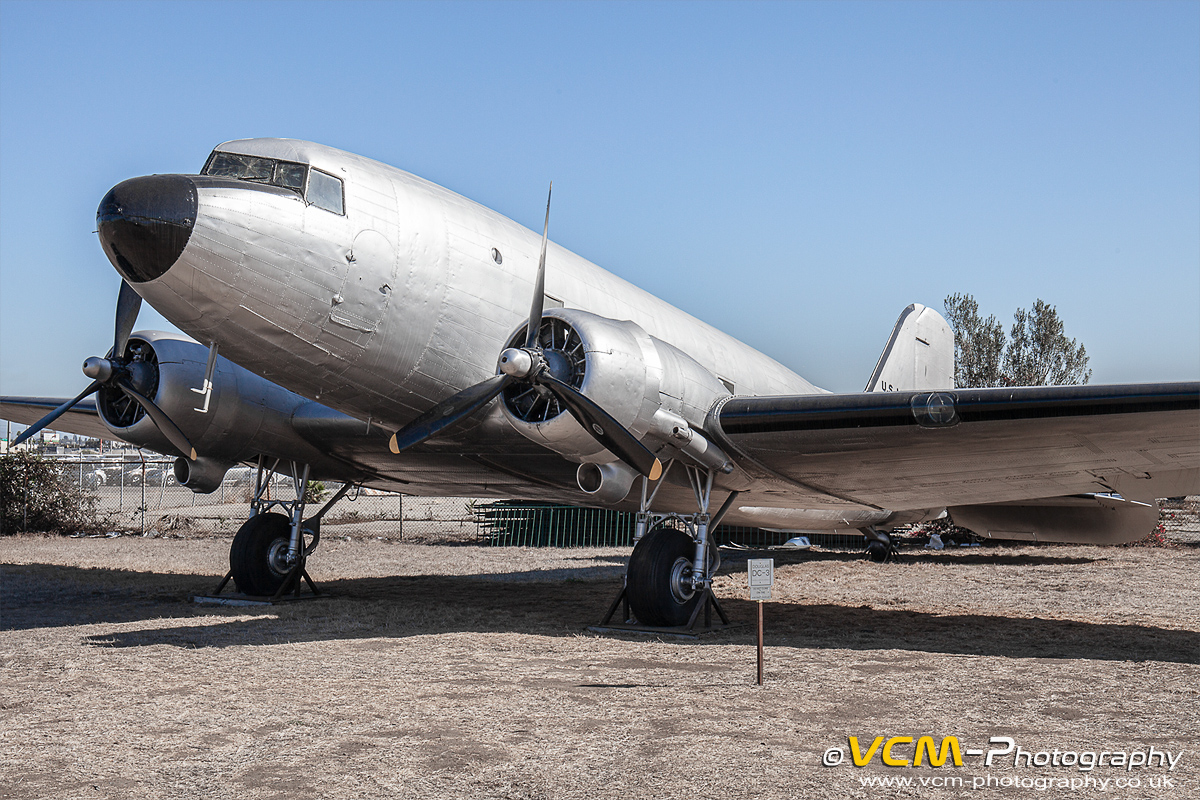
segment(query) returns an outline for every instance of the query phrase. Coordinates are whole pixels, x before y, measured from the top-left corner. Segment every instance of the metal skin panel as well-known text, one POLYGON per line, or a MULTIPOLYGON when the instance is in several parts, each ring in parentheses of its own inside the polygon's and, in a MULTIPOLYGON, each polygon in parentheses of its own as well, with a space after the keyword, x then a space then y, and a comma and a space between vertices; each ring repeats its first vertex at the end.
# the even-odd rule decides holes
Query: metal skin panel
POLYGON ((703 430, 710 411, 720 399, 730 397, 730 392, 713 373, 688 354, 661 340, 653 339, 663 370, 660 392, 656 405, 682 416, 694 428, 703 430))

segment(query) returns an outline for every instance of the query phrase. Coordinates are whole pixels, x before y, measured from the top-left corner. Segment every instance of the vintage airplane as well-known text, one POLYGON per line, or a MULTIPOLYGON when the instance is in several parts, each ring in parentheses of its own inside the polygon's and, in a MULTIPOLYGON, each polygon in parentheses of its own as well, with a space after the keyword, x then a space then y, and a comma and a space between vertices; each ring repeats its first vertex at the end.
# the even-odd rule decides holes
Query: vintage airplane
POLYGON ((1120 542, 1144 536, 1156 521, 1155 498, 1200 492, 1200 383, 974 389, 953 388, 953 335, 937 312, 914 304, 904 310, 862 394, 828 394, 775 361, 493 211, 403 171, 329 147, 294 140, 254 139, 220 144, 197 175, 156 175, 125 180, 106 194, 97 211, 102 249, 122 276, 113 349, 83 363, 91 384, 74 399, 2 398, 0 417, 32 423, 22 440, 51 423, 64 430, 119 439, 176 456, 176 477, 196 492, 210 492, 235 463, 258 464, 260 477, 286 464, 297 489, 294 502, 267 501, 259 490, 231 549, 231 572, 242 592, 268 595, 298 575, 319 537, 320 512, 306 519, 302 488, 309 477, 427 495, 490 496, 616 507, 638 512, 637 538, 625 581, 634 615, 646 624, 673 625, 688 619, 711 584, 714 558, 707 531, 720 520, 780 530, 861 529, 875 558, 888 556, 891 528, 944 514, 987 537, 1068 542, 1120 542), (142 297, 197 341, 161 332, 131 333, 142 297))

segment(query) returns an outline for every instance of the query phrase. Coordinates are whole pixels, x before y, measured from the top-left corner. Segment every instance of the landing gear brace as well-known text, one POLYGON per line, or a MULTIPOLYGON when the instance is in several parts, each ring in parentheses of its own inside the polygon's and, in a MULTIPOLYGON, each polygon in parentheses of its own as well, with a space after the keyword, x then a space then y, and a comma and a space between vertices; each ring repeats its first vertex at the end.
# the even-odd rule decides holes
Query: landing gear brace
POLYGON ((714 630, 711 613, 714 608, 721 619, 721 628, 731 624, 712 590, 712 579, 720 564, 719 551, 709 540, 709 532, 717 527, 739 493, 733 490, 714 516, 709 514, 714 475, 712 469, 683 465, 695 496, 698 509, 696 514, 656 513, 650 510, 658 490, 674 465, 671 460, 651 492, 648 478, 643 477, 641 503, 635 522, 634 545, 623 587, 598 626, 591 629, 600 631, 658 632, 679 635, 692 633, 703 609, 705 630, 714 630), (619 607, 623 609, 622 624, 610 622, 619 607))

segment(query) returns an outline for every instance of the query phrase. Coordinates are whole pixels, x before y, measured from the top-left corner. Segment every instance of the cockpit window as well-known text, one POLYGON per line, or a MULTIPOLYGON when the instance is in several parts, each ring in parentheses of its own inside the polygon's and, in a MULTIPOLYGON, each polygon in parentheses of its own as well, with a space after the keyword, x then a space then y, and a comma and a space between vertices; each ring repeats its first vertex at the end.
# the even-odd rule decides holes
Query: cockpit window
POLYGON ((316 169, 310 171, 306 200, 311 204, 336 214, 343 215, 343 186, 341 180, 316 169))
POLYGON ((276 168, 274 183, 281 186, 299 191, 303 190, 306 169, 304 165, 285 162, 279 162, 276 168))
POLYGON ((265 182, 271 182, 274 174, 276 163, 273 159, 262 158, 222 152, 213 152, 202 174, 224 177, 265 182))
POLYGON ((213 151, 201 174, 269 184, 292 190, 304 197, 307 203, 339 215, 344 214, 343 185, 341 180, 304 164, 218 151, 213 151))

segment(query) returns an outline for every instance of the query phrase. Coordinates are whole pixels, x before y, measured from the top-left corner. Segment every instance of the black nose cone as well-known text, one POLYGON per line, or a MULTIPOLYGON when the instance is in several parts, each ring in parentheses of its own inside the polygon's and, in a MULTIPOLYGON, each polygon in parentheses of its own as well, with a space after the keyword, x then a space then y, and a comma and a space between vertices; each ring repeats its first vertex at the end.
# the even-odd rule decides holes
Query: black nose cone
POLYGON ((177 260, 188 242, 195 223, 197 208, 197 197, 195 183, 185 175, 154 175, 127 180, 112 188, 101 201, 97 213, 98 231, 103 249, 115 268, 131 283, 146 282, 162 276, 177 260))

